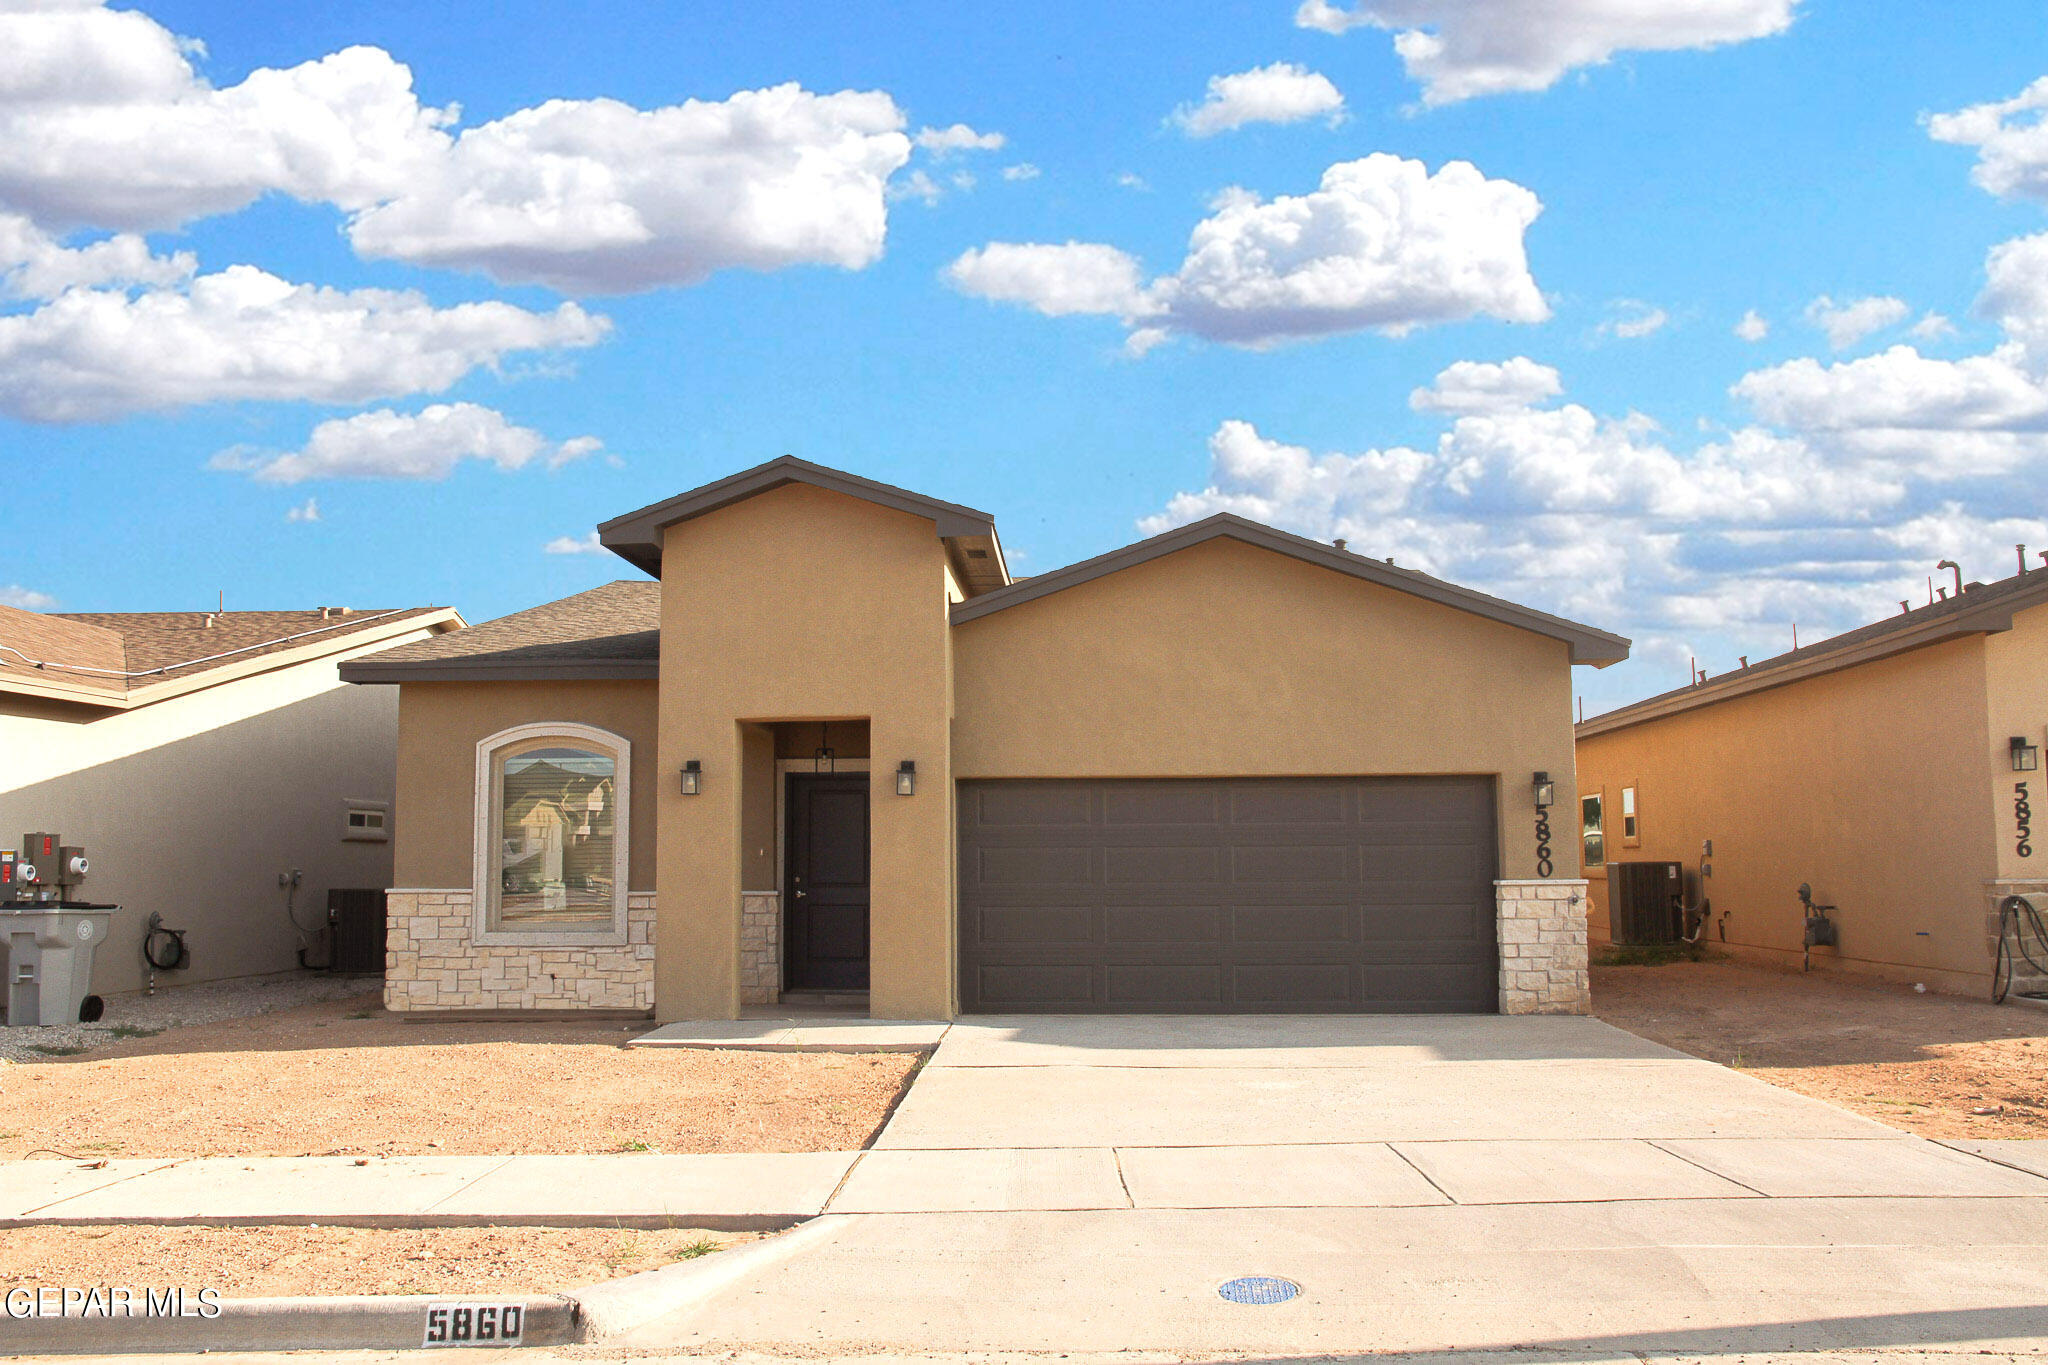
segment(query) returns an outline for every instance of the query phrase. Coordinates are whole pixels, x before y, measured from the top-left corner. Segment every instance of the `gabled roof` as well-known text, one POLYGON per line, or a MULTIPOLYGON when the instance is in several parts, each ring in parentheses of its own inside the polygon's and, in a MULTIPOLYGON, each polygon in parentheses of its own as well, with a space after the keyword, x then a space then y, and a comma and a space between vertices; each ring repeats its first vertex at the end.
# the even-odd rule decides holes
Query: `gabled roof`
POLYGON ((452 608, 362 609, 320 608, 298 611, 97 613, 47 614, 0 606, 0 692, 31 695, 115 709, 131 709, 212 684, 330 654, 416 630, 459 631, 464 622, 452 608))
POLYGON ((1970 635, 1998 633, 2011 629, 2015 614, 2048 601, 2048 568, 2038 568, 1991 584, 1971 583, 1962 593, 1732 671, 1701 684, 1680 687, 1581 722, 1575 733, 1584 738, 1637 724, 1970 635))
POLYGON ((457 633, 414 643, 345 663, 340 672, 345 682, 360 683, 461 680, 506 680, 657 677, 659 654, 660 583, 642 580, 620 580, 576 595, 482 623, 457 633))
POLYGON ((785 456, 600 524, 599 542, 651 576, 660 577, 663 533, 669 527, 787 484, 804 483, 933 520, 964 590, 971 597, 1009 583, 1009 575, 991 515, 791 457, 785 456))
POLYGON ((1571 662, 1604 666, 1627 658, 1630 644, 1626 638, 1499 599, 1411 570, 1269 527, 1232 514, 1220 513, 1080 563, 1015 583, 954 606, 950 617, 955 624, 975 620, 1222 537, 1235 540, 1571 644, 1571 662))

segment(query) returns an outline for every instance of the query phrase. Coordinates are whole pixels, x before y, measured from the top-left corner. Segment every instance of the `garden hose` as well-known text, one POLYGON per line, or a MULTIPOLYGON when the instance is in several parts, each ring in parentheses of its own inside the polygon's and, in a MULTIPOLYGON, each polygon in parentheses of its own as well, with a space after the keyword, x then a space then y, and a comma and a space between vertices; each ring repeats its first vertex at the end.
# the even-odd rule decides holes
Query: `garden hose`
POLYGON ((142 949, 145 957, 151 967, 163 972, 181 969, 190 961, 185 942, 186 931, 163 926, 160 914, 151 913, 142 949), (165 945, 161 950, 160 943, 165 945))
POLYGON ((2014 965, 2013 950, 2017 948, 2019 956, 2038 974, 2048 976, 2048 965, 2041 961, 2028 946, 2027 936, 2030 932, 2035 943, 2041 947, 2043 956, 2048 958, 2048 926, 2028 899, 2019 895, 2010 895, 2001 903, 1999 935, 1993 975, 1992 996, 1994 1003, 2003 1003, 2010 989, 2014 965))

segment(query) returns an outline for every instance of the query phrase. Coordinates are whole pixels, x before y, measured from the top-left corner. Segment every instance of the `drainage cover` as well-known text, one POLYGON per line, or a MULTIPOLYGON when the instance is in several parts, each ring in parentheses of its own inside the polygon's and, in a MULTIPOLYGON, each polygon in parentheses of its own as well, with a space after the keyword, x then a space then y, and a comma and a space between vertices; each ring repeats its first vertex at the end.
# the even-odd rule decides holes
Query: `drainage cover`
POLYGON ((1248 1276, 1232 1279, 1220 1285, 1217 1292, 1225 1301, 1248 1305, 1273 1305, 1286 1302, 1298 1296, 1301 1291, 1297 1283, 1284 1278, 1264 1276, 1248 1276))

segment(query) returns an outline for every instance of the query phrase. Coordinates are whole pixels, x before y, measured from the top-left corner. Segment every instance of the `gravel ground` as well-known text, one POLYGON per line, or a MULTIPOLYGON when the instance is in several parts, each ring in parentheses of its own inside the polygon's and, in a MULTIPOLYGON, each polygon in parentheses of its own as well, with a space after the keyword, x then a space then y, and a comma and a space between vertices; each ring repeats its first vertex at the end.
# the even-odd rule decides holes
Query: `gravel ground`
POLYGON ((471 1228, 378 1229, 303 1227, 102 1226, 12 1228, 0 1242, 0 1286, 184 1286, 189 1294, 210 1286, 227 1298, 359 1294, 550 1293, 628 1275, 758 1239, 758 1234, 679 1229, 653 1230, 508 1226, 471 1228))
POLYGON ((635 1152, 787 1152, 853 1150, 865 1146, 899 1098, 919 1058, 898 1054, 780 1053, 621 1046, 648 1026, 595 1022, 409 1022, 384 1011, 373 993, 183 1028, 111 1043, 79 1056, 46 1056, 0 1069, 0 1160, 47 1150, 83 1158, 156 1156, 451 1155, 635 1152))
POLYGON ((0 1065, 86 1052, 126 1038, 152 1035, 168 1029, 265 1014, 319 1002, 359 996, 372 987, 374 979, 302 971, 163 988, 153 995, 134 993, 107 996, 105 1017, 93 1024, 75 1023, 37 1027, 0 1027, 0 1065))
POLYGON ((1906 987, 1719 961, 1592 968, 1593 1013, 1620 1028, 1929 1138, 2048 1138, 2048 1011, 1932 993, 1919 994, 1906 987))

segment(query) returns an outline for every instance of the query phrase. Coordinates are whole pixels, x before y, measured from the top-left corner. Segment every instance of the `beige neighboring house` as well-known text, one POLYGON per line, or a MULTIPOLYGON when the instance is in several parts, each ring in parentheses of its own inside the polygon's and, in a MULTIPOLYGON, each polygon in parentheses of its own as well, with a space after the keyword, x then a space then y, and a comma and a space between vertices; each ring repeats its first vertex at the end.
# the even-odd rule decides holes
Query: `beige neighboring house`
POLYGON ((458 630, 464 622, 453 609, 347 610, 46 614, 0 606, 0 848, 13 849, 25 832, 49 831, 89 852, 88 900, 121 905, 95 958, 92 987, 101 994, 140 989, 148 977, 141 947, 149 914, 186 933, 189 967, 160 977, 173 984, 280 971, 295 967, 301 937, 288 918, 279 872, 301 871, 291 907, 307 927, 324 923, 328 888, 380 888, 390 881, 396 709, 390 696, 343 685, 337 668, 351 658, 458 630))
POLYGON ((1745 957, 1799 966, 1805 921, 1796 888, 1807 882, 1816 901, 1834 904, 1839 945, 1813 949, 1814 965, 1971 994, 1989 991, 2000 901, 2016 892, 2048 892, 2048 845, 2039 756, 2048 728, 2048 568, 1970 585, 1935 603, 1588 720, 1576 728, 1582 835, 1592 889, 1591 938, 1610 940, 1609 867, 1619 861, 1681 861, 1712 904, 1709 940, 1745 957), (1711 877, 1697 878, 1706 842, 1712 843, 1711 877))
POLYGON ((1574 839, 1539 845, 1536 774, 1571 811, 1571 670, 1625 658, 1626 640, 1356 553, 1221 515, 1035 578, 1013 578, 989 514, 786 457, 604 523, 600 543, 647 575, 344 665, 342 677, 398 694, 398 799, 386 998, 394 1010, 600 1010, 719 1019, 799 993, 885 1019, 1022 1011, 1576 1011, 1586 1008, 1585 926, 1574 839))

